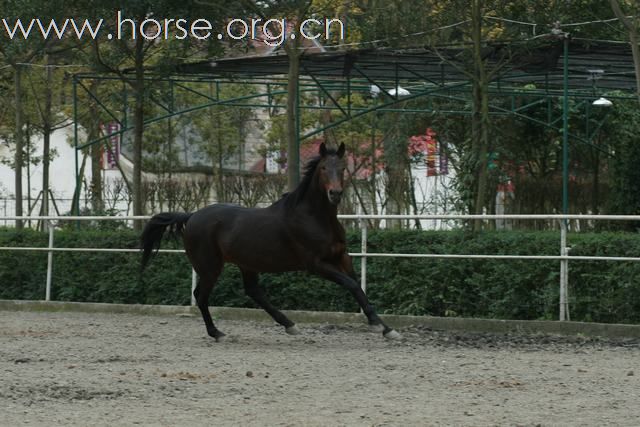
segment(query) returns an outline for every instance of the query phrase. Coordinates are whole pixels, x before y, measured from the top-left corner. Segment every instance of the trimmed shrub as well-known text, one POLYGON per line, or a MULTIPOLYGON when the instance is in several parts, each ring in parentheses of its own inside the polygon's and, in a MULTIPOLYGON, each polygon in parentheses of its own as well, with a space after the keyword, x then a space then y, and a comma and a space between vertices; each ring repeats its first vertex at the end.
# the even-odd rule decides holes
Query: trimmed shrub
MULTIPOLYGON (((372 303, 383 313, 511 319, 556 319, 558 313, 559 261, 523 260, 378 258, 370 257, 367 261, 367 292, 372 303)), ((180 254, 158 254, 141 276, 139 269, 140 254, 136 253, 83 253, 54 252, 52 300, 122 303, 170 304, 186 305, 190 302, 191 268, 185 256, 180 254)), ((559 254, 559 234, 552 232, 496 231, 473 234, 463 231, 383 231, 369 231, 368 252, 391 253, 491 254, 554 255, 559 254)), ((626 323, 640 323, 640 263, 605 261, 570 261, 569 266, 571 320, 626 323)), ((261 274, 261 281, 275 306, 286 309, 357 311, 358 306, 348 292, 331 282, 303 273, 261 274)), ((43 299, 46 274, 46 252, 0 251, 0 299, 43 299)), ((571 255, 640 256, 640 236, 636 233, 590 233, 570 235, 571 255)), ((138 248, 138 236, 131 230, 64 230, 56 230, 55 247, 138 248)), ((244 295, 239 269, 228 264, 213 292, 211 303, 220 306, 255 307, 254 303, 244 295)), ((0 246, 47 246, 47 234, 30 230, 20 231, 0 228, 0 246)), ((348 240, 351 251, 360 251, 360 232, 349 232, 348 240)), ((181 243, 167 238, 162 248, 182 248, 181 243)), ((360 265, 357 258, 354 266, 359 273, 360 265)))

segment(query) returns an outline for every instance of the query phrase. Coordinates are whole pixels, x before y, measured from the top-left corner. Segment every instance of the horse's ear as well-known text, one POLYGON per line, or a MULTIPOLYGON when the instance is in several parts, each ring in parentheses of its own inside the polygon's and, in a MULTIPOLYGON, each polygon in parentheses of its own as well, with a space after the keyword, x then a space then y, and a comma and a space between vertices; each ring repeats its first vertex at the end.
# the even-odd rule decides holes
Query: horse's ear
POLYGON ((323 141, 320 145, 319 149, 319 153, 321 157, 325 157, 327 153, 327 149, 325 144, 323 141))
POLYGON ((341 143, 336 153, 339 158, 341 158, 344 156, 345 152, 345 144, 343 143, 341 143))

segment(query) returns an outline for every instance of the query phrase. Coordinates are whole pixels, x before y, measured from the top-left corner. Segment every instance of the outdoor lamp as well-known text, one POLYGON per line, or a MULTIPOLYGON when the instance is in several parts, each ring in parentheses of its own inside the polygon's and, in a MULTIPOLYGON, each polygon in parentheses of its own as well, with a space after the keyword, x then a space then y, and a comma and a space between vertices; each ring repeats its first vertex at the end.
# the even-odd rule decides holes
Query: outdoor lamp
MULTIPOLYGON (((406 89, 401 87, 402 86, 397 86, 397 88, 394 88, 387 91, 387 93, 391 96, 402 96, 406 96, 410 95, 410 91, 406 89)), ((381 91, 380 87, 376 85, 371 85, 370 88, 370 93, 373 98, 377 98, 381 91)))
POLYGON ((601 97, 594 101, 593 101, 592 105, 597 106, 606 107, 610 107, 613 105, 612 101, 609 100, 603 97, 601 97))
MULTIPOLYGON (((601 79, 605 72, 603 69, 589 69, 586 71, 590 74, 586 79, 593 81, 593 86, 594 96, 597 92, 597 80, 601 79)), ((611 101, 603 97, 601 97, 593 101, 592 105, 602 107, 609 107, 613 105, 611 101)))
POLYGON ((389 95, 394 96, 396 96, 396 94, 399 96, 406 96, 410 95, 410 93, 407 89, 400 87, 402 86, 397 86, 397 88, 391 89, 388 91, 389 95))

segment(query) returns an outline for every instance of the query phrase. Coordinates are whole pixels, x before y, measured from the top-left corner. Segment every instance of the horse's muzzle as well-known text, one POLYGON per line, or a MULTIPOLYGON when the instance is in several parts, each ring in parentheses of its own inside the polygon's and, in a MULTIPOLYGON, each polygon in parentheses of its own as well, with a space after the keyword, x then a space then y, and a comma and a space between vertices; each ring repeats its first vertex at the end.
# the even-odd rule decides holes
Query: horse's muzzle
POLYGON ((339 190, 332 189, 327 191, 328 198, 330 202, 334 205, 338 205, 340 203, 343 192, 339 190))

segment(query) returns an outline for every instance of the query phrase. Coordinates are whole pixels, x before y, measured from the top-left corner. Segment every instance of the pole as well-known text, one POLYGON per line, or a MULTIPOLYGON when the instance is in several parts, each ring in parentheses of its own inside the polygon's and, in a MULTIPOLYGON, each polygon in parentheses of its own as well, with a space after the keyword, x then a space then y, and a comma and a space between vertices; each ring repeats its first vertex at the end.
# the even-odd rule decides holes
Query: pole
MULTIPOLYGON (((167 139, 168 147, 168 156, 169 160, 168 165, 168 170, 169 182, 172 178, 172 166, 173 162, 172 155, 172 148, 174 136, 173 135, 173 130, 172 117, 168 117, 167 129, 168 133, 167 139)), ((170 80, 169 84, 170 88, 170 103, 169 108, 171 113, 174 113, 175 104, 174 93, 174 87, 173 80, 170 80)))
POLYGON ((563 42, 564 46, 563 65, 563 143, 562 147, 563 159, 562 195, 562 213, 566 215, 568 212, 568 182, 569 176, 568 169, 569 165, 568 136, 569 131, 568 128, 569 109, 568 98, 568 60, 569 40, 568 33, 565 33, 563 42))
POLYGON ((364 293, 366 292, 367 284, 366 276, 367 270, 367 259, 366 255, 367 249, 367 222, 364 218, 360 220, 361 232, 361 252, 363 255, 361 261, 361 287, 364 293))
POLYGON ((80 179, 78 151, 78 126, 77 95, 77 80, 74 75, 72 82, 73 98, 73 111, 74 133, 75 169, 75 175, 76 179, 75 186, 75 190, 74 194, 76 199, 75 201, 75 206, 73 206, 74 211, 74 215, 79 216, 80 183, 80 179))
MULTIPOLYGON (((48 251, 47 258, 47 269, 46 282, 45 301, 50 301, 51 299, 52 270, 53 255, 53 251, 48 251)), ((52 250, 54 243, 54 225, 47 219, 46 223, 48 227, 49 235, 48 248, 52 250)))
MULTIPOLYGON (((560 274, 559 319, 561 321, 567 320, 567 282, 568 276, 567 272, 568 268, 568 262, 565 258, 560 261, 560 274)), ((560 220, 561 229, 560 256, 567 256, 567 219, 560 220)))
MULTIPOLYGON (((564 280, 565 288, 564 292, 565 298, 565 320, 570 321, 571 319, 570 314, 570 310, 568 297, 569 297, 568 291, 569 275, 569 259, 565 260, 565 265, 564 272, 565 276, 564 280)), ((565 256, 568 256, 571 248, 567 246, 565 241, 565 256)))
MULTIPOLYGON (((25 130, 26 138, 23 137, 25 141, 26 145, 26 154, 27 162, 26 160, 27 178, 27 208, 30 217, 31 211, 31 172, 30 168, 31 160, 31 155, 30 138, 31 140, 30 124, 28 121, 25 130)), ((31 229, 31 220, 28 220, 27 226, 31 229)))
POLYGON ((195 306, 196 304, 195 295, 194 297, 194 292, 197 286, 197 274, 193 268, 192 269, 192 277, 191 296, 191 306, 195 306))
MULTIPOLYGON (((367 259, 366 255, 367 249, 367 223, 366 219, 360 219, 361 235, 361 253, 363 254, 361 260, 361 272, 360 276, 361 284, 360 284, 362 291, 366 293, 367 283, 366 277, 367 271, 367 259)), ((360 309, 360 313, 364 313, 362 309, 360 309)))
MULTIPOLYGON (((568 58, 569 44, 569 34, 565 32, 563 42, 563 147, 563 165, 562 188, 562 214, 568 215, 568 186, 569 176, 568 127, 569 110, 568 97, 568 68, 569 62, 568 58)), ((567 320, 568 312, 568 259, 561 260, 560 277, 560 309, 559 318, 561 322, 567 320)), ((567 238, 568 220, 564 218, 561 222, 561 256, 567 256, 567 238)))

